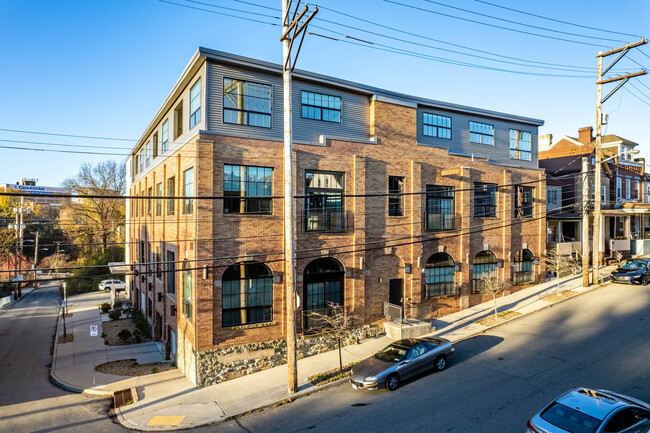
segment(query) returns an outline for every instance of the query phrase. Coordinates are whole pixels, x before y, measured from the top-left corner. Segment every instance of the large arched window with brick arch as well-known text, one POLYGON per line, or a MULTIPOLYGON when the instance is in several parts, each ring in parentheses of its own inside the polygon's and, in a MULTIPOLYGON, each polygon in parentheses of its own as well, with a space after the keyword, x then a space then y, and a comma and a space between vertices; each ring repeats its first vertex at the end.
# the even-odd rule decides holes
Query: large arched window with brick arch
POLYGON ((536 280, 534 269, 533 271, 534 261, 534 255, 529 249, 522 249, 515 254, 513 273, 513 285, 522 284, 532 282, 536 280))
POLYGON ((444 252, 440 252, 432 255, 426 263, 424 271, 425 275, 425 297, 429 298, 452 295, 456 295, 455 272, 455 264, 453 258, 448 254, 444 252))
POLYGON ((485 277, 496 276, 497 272, 497 267, 498 261, 496 255, 492 252, 488 250, 483 250, 475 256, 473 264, 473 284, 472 289, 473 293, 479 293, 481 289, 481 278, 485 277))
POLYGON ((310 318, 310 313, 315 312, 323 314, 327 314, 331 312, 328 308, 329 303, 343 305, 343 297, 344 279, 345 275, 343 265, 337 260, 330 258, 319 258, 309 263, 305 269, 303 278, 304 286, 304 313, 303 328, 306 330, 319 326, 311 316, 310 318))
POLYGON ((273 299, 273 283, 272 272, 265 264, 257 262, 247 262, 233 265, 227 268, 223 275, 222 282, 222 326, 226 327, 249 324, 267 322, 272 321, 273 299))

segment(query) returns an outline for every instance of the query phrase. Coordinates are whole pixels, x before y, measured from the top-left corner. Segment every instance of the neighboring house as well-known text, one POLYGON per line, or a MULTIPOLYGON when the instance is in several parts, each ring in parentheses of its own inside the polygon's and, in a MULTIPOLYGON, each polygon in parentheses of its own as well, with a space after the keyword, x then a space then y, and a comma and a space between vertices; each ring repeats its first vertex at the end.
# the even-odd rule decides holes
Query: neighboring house
MULTIPOLYGON (((644 159, 632 157, 638 144, 615 135, 602 136, 602 155, 603 161, 601 175, 601 203, 603 211, 603 242, 600 249, 606 254, 612 254, 612 249, 634 253, 630 239, 645 237, 645 227, 650 227, 648 217, 650 210, 636 204, 642 201, 644 186, 644 159)), ((558 247, 563 253, 576 255, 581 252, 582 232, 582 186, 581 173, 583 157, 588 159, 590 194, 589 207, 593 210, 595 155, 595 140, 592 127, 579 128, 578 138, 564 136, 539 153, 540 167, 545 169, 548 177, 547 190, 559 184, 562 188, 562 207, 550 209, 547 219, 547 240, 549 248, 558 247)), ((593 231, 590 221, 590 238, 593 231)), ((547 142, 553 140, 545 136, 547 142)))
MULTIPOLYGON (((298 333, 301 337, 313 327, 311 311, 327 311, 327 302, 341 303, 367 327, 384 323, 384 303, 402 305, 406 317, 424 318, 434 305, 443 314, 464 309, 488 299, 478 292, 480 277, 491 273, 516 284, 543 280, 544 271, 546 186, 537 158, 537 130, 543 121, 401 94, 306 71, 295 71, 293 78, 293 134, 294 138, 297 252, 298 333)), ((127 259, 138 275, 129 279, 132 300, 151 322, 155 338, 165 343, 168 354, 195 384, 203 386, 283 362, 286 335, 283 263, 283 126, 281 65, 200 48, 128 157, 127 176, 129 196, 144 197, 127 201, 127 259)), ((299 339, 299 357, 317 352, 321 339, 299 339)))

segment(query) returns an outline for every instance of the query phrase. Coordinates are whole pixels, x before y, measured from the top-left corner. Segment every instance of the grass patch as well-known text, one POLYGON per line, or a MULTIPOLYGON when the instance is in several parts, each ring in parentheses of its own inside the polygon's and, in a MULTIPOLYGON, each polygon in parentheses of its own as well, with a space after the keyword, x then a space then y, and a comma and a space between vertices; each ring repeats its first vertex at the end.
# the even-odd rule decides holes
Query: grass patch
POLYGON ((577 295, 577 292, 569 290, 565 290, 558 293, 560 294, 555 293, 541 298, 543 301, 552 302, 557 302, 574 296, 577 295))
POLYGON ((358 364, 361 361, 355 361, 344 366, 342 371, 337 368, 324 372, 316 374, 307 378, 308 382, 315 386, 322 386, 328 383, 334 382, 340 379, 344 378, 349 377, 350 371, 354 365, 358 364))
POLYGON ((507 321, 513 318, 521 315, 521 313, 509 310, 502 312, 498 313, 496 319, 494 315, 491 315, 485 318, 479 320, 474 323, 476 323, 487 327, 496 325, 507 321))

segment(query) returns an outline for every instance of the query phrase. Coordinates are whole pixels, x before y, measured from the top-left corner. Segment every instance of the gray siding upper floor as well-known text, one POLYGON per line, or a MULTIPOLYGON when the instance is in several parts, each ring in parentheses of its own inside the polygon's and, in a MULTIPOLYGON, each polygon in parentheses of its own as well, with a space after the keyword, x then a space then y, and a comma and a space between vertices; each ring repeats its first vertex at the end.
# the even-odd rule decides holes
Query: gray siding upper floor
MULTIPOLYGON (((281 76, 211 62, 207 62, 208 89, 207 126, 209 132, 263 139, 283 140, 283 89, 281 76), (223 121, 223 88, 224 78, 229 78, 269 85, 271 86, 271 128, 225 123, 223 121)), ((293 125, 293 139, 298 142, 319 143, 321 135, 332 137, 339 137, 355 141, 366 141, 370 140, 369 114, 370 96, 316 85, 294 79, 292 93, 293 125), (301 96, 303 90, 341 97, 341 123, 302 118, 301 96)))
POLYGON ((526 168, 538 168, 538 128, 533 125, 515 122, 508 120, 506 121, 491 117, 449 111, 420 106, 417 110, 417 139, 419 144, 447 149, 449 153, 488 158, 491 163, 510 165, 526 168), (427 136, 423 135, 423 113, 430 113, 436 115, 451 117, 451 139, 447 139, 427 136), (510 129, 531 132, 531 161, 510 159, 510 129), (469 121, 492 125, 494 129, 494 145, 479 144, 470 142, 469 121))

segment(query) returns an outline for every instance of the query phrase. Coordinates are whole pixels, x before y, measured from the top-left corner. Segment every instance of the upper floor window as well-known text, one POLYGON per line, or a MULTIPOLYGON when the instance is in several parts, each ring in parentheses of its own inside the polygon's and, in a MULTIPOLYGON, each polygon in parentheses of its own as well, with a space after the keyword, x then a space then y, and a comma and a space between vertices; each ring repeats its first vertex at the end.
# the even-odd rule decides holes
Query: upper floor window
POLYGON ((497 185, 495 184, 475 182, 474 195, 474 217, 496 217, 496 197, 497 185))
POLYGON ((622 178, 619 176, 617 176, 616 181, 616 197, 617 199, 622 197, 622 178))
POLYGON ((158 197, 156 200, 155 212, 156 216, 161 216, 162 212, 162 198, 160 198, 163 194, 163 187, 162 182, 161 182, 156 185, 156 196, 158 197))
POLYGON ((139 172, 143 172, 144 170, 144 156, 142 150, 142 148, 138 154, 139 168, 139 172))
POLYGON ((470 142, 473 143, 485 144, 490 145, 494 145, 494 126, 487 124, 469 121, 470 131, 470 142))
POLYGON ((548 190, 547 193, 547 205, 556 205, 558 201, 558 191, 554 189, 552 190, 548 190))
POLYGON ((182 305, 183 313, 189 320, 192 320, 193 312, 193 281, 192 271, 188 260, 184 260, 182 265, 183 269, 182 275, 183 293, 183 301, 182 305))
POLYGON ((631 197, 631 180, 630 178, 626 178, 626 188, 625 197, 626 199, 630 199, 631 197))
POLYGON ((272 214, 272 202, 271 198, 258 198, 272 195, 272 168, 264 167, 229 165, 224 165, 224 195, 233 197, 224 200, 224 213, 245 213, 268 214, 272 214))
POLYGON ((344 189, 344 174, 333 172, 306 172, 305 187, 305 192, 307 197, 305 201, 304 222, 306 231, 323 231, 328 232, 345 230, 344 207, 343 197, 344 189))
POLYGON ((531 161, 531 132, 521 131, 510 129, 510 159, 515 159, 520 160, 531 161))
POLYGON ((162 130, 162 140, 161 153, 167 152, 168 148, 168 140, 169 136, 168 131, 168 120, 167 120, 163 123, 162 130))
POLYGON ((426 230, 448 230, 454 228, 455 207, 454 200, 454 187, 446 186, 426 185, 426 230))
POLYGON ((302 118, 321 120, 330 122, 341 123, 341 98, 339 97, 322 94, 306 91, 302 91, 302 118))
POLYGON ((153 134, 153 138, 152 151, 153 152, 152 157, 155 158, 158 156, 159 152, 158 153, 159 149, 158 134, 157 132, 153 134))
POLYGON ((183 134, 183 105, 182 100, 174 110, 174 139, 176 139, 183 134))
POLYGON ((199 79, 191 89, 190 94, 190 129, 200 122, 201 118, 200 110, 201 106, 201 80, 199 79))
POLYGON ((388 186, 389 192, 389 201, 388 216, 403 216, 404 200, 404 177, 389 176, 388 186))
POLYGON ((152 194, 153 190, 152 187, 149 187, 147 191, 148 198, 147 199, 147 215, 151 215, 152 211, 152 194))
POLYGON ((232 79, 224 78, 223 119, 224 123, 229 123, 262 127, 271 128, 271 86, 263 84, 232 79))
POLYGON ((423 135, 428 136, 442 138, 447 139, 451 139, 451 118, 449 117, 431 114, 429 113, 423 113, 423 135))
POLYGON ((520 185, 515 185, 515 217, 520 218, 524 217, 528 218, 533 216, 533 192, 534 188, 520 185))
POLYGON ((193 195, 193 168, 189 169, 184 171, 183 174, 183 196, 186 197, 183 201, 183 214, 193 214, 193 198, 191 198, 193 195))
POLYGON ((167 250, 167 294, 175 294, 176 290, 176 276, 175 271, 176 267, 175 260, 175 252, 167 250))
MULTIPOLYGON (((175 177, 172 177, 167 180, 167 195, 170 197, 173 197, 175 194, 175 177)), ((175 207, 175 199, 171 198, 167 200, 167 215, 174 215, 175 207)))
POLYGON ((148 141, 145 146, 145 150, 146 162, 145 166, 149 168, 151 156, 152 155, 151 150, 151 141, 148 141))
POLYGON ((640 182, 639 180, 635 180, 635 198, 638 199, 640 198, 640 182))

